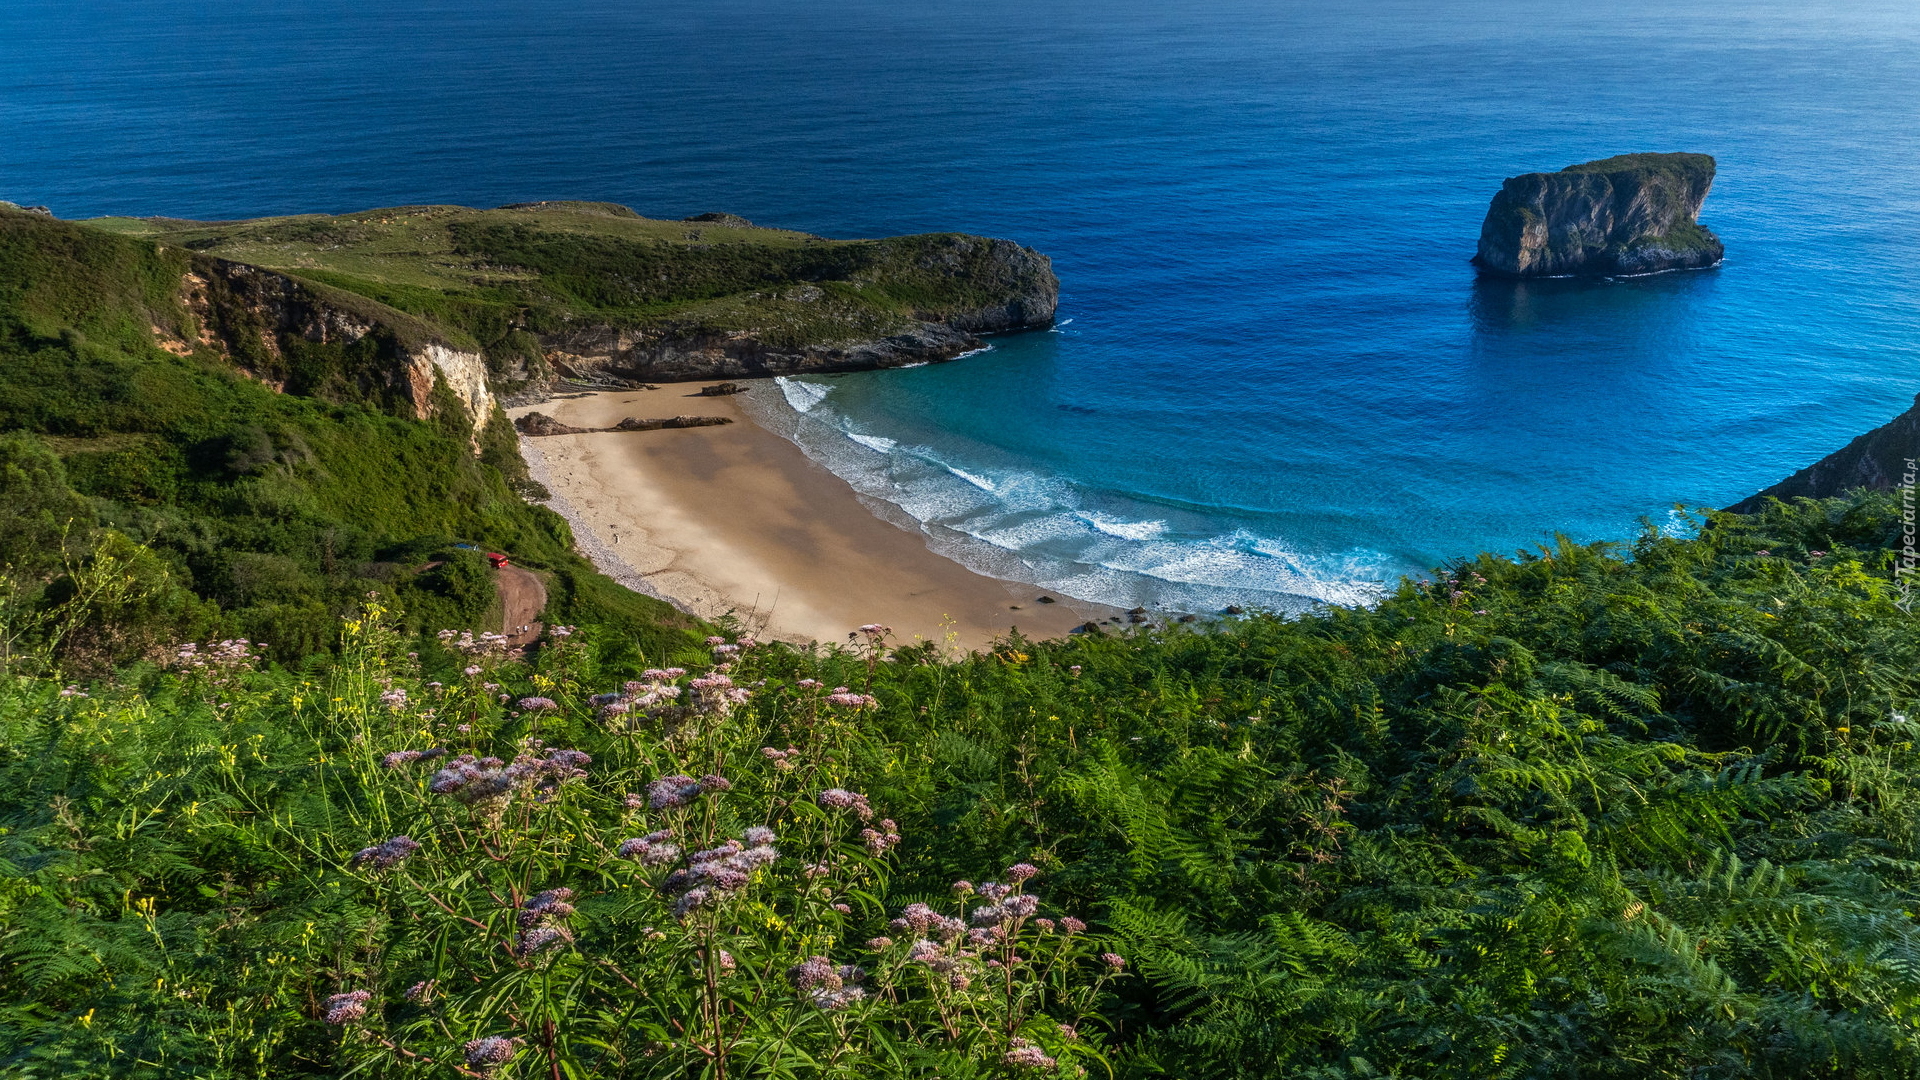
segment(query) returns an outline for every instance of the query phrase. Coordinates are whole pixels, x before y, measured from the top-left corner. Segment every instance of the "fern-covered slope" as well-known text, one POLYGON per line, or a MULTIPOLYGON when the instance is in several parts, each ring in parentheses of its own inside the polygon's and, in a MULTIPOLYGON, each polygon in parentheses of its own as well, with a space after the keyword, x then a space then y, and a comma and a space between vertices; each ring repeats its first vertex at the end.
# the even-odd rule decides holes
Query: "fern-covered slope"
MULTIPOLYGON (((784 785, 861 791, 904 838, 885 877, 817 908, 835 929, 784 942, 789 955, 857 959, 910 901, 946 904, 956 878, 979 883, 1025 861, 1047 912, 1080 912, 1126 966, 1080 1029, 1121 1077, 1745 1078, 1882 1078, 1920 1073, 1920 806, 1912 722, 1920 637, 1890 576, 1899 514, 1883 496, 1719 516, 1698 540, 1649 535, 1623 550, 1562 544, 1517 562, 1483 556, 1401 589, 1375 609, 1051 642, 1006 641, 993 654, 944 662, 930 646, 816 656, 767 645, 724 656, 736 684, 760 687, 715 727, 603 711, 586 695, 614 690, 649 661, 616 637, 591 636, 484 676, 556 704, 526 711, 461 687, 458 655, 363 653, 318 683, 268 673, 223 681, 144 674, 65 699, 51 681, 7 680, 0 703, 0 1066, 28 1076, 445 1076, 417 1059, 486 1035, 525 1039, 514 1075, 711 1076, 692 1032, 703 1014, 684 957, 645 954, 652 898, 610 848, 668 819, 623 802, 697 747, 725 748, 730 829, 784 785), (594 760, 557 800, 491 819, 425 789, 427 772, 382 768, 381 755, 437 742, 510 757, 536 730, 546 746, 580 747, 594 760), (505 951, 514 910, 475 882, 496 890, 574 889, 565 943, 531 960, 505 951), (433 845, 401 872, 353 866, 353 852, 401 831, 433 845), (326 997, 359 988, 370 996, 367 1017, 341 1028, 324 1022, 326 997), (879 704, 830 706, 802 678, 871 692, 879 704), (422 1003, 407 988, 439 977, 441 995, 422 1003), (467 733, 435 715, 456 702, 467 733)), ((787 960, 711 983, 741 1041, 729 1076, 1032 1076, 1004 1059, 1009 1033, 966 1033, 978 1052, 957 1061, 937 1021, 895 1043, 812 1003, 785 978, 787 960)), ((789 910, 740 901, 716 909, 729 949, 780 937, 789 910)), ((1039 1021, 1019 1031, 1066 1059, 1059 1029, 1039 1021)))

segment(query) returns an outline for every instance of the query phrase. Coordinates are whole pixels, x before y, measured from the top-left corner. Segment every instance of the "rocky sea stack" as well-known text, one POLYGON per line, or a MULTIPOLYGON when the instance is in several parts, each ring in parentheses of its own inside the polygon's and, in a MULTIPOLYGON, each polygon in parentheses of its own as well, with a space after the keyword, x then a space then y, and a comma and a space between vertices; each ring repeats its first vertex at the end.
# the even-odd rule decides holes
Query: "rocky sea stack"
POLYGON ((1709 267, 1722 261, 1722 241, 1696 221, 1716 171, 1712 156, 1690 153, 1646 153, 1619 156, 1572 166, 1555 173, 1531 173, 1507 179, 1491 202, 1473 262, 1483 273, 1512 277, 1631 275, 1709 267))

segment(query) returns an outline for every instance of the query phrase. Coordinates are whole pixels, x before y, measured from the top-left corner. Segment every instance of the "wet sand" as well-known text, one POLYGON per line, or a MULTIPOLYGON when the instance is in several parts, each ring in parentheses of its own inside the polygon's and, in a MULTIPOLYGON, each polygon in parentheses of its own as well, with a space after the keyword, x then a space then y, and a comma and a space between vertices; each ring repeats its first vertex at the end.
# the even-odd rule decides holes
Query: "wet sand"
POLYGON ((931 640, 951 649, 978 650, 1016 627, 1030 638, 1057 637, 1086 621, 1115 614, 1107 608, 1058 597, 1053 604, 1038 603, 1042 590, 977 574, 927 548, 925 537, 876 517, 845 482, 816 464, 788 441, 756 425, 730 397, 700 397, 698 384, 670 384, 657 390, 595 392, 510 410, 513 417, 535 410, 577 427, 609 427, 626 417, 727 416, 736 422, 716 427, 522 437, 522 449, 573 522, 582 550, 614 576, 705 618, 732 614, 763 635, 799 643, 843 641, 859 625, 876 622, 892 627, 896 641, 931 640))

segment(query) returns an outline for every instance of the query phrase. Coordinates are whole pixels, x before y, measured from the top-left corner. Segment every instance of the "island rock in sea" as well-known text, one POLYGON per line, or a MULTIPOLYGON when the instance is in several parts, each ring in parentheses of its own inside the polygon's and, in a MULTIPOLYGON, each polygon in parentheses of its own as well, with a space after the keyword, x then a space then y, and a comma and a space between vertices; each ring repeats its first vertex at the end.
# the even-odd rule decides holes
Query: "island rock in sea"
POLYGON ((1884 425, 1852 440, 1849 444, 1787 478, 1728 508, 1734 513, 1755 513, 1765 508, 1769 499, 1829 498, 1862 488, 1878 491, 1895 491, 1914 472, 1911 462, 1920 457, 1920 395, 1916 396, 1914 406, 1884 425))
POLYGON ((1531 173, 1507 179, 1490 204, 1473 262, 1484 273, 1513 277, 1592 275, 1635 275, 1712 266, 1722 261, 1722 241, 1696 221, 1716 171, 1712 156, 1690 153, 1646 153, 1619 156, 1572 166, 1555 173, 1531 173))

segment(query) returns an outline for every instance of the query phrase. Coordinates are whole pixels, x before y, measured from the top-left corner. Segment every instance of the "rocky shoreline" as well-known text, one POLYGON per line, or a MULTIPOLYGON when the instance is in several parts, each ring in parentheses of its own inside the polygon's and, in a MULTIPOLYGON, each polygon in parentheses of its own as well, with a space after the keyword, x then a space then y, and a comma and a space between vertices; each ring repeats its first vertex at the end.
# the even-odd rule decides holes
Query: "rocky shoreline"
POLYGON ((1914 471, 1911 463, 1920 458, 1920 395, 1916 395, 1914 405, 1886 424, 1851 440, 1849 444, 1773 485, 1727 508, 1731 512, 1745 514, 1760 512, 1772 498, 1787 501, 1799 498, 1831 498, 1859 489, 1887 492, 1896 490, 1914 471))

